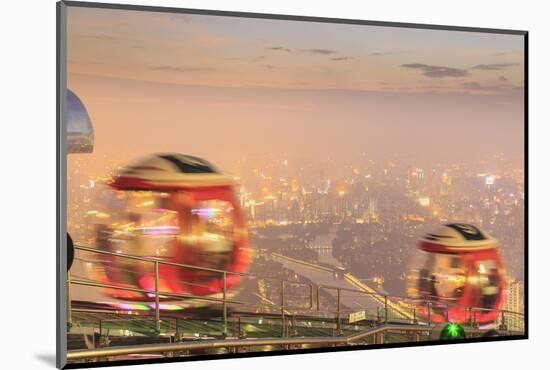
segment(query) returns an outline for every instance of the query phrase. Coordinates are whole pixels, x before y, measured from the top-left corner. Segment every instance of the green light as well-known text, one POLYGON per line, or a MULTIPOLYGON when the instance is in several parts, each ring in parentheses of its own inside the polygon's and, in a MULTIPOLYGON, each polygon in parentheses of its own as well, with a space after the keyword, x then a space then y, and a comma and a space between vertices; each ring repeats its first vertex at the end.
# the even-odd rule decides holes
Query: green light
POLYGON ((464 330, 461 325, 452 322, 446 324, 441 333, 440 340, 444 340, 463 339, 467 337, 464 330))
POLYGON ((458 328, 456 324, 452 323, 448 326, 448 330, 449 334, 453 337, 456 337, 458 334, 458 328))

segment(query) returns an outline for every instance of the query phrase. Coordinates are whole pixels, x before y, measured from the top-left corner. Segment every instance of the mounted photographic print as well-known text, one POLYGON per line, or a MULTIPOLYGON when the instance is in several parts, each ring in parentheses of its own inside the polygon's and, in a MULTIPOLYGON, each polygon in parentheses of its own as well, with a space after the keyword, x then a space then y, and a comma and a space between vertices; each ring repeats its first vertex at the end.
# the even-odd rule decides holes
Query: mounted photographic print
POLYGON ((527 338, 527 236, 526 231, 527 31, 502 30, 92 3, 62 2, 58 4, 58 367, 65 368, 349 350, 527 338))

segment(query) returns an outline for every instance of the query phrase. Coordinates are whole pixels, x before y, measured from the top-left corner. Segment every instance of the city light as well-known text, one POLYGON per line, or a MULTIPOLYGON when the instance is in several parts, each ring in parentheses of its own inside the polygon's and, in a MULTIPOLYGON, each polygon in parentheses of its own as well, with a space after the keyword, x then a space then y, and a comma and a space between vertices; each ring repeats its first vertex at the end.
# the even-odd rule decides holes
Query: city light
POLYGON ((429 207, 430 205, 430 198, 428 197, 422 197, 418 199, 419 204, 423 207, 429 207))

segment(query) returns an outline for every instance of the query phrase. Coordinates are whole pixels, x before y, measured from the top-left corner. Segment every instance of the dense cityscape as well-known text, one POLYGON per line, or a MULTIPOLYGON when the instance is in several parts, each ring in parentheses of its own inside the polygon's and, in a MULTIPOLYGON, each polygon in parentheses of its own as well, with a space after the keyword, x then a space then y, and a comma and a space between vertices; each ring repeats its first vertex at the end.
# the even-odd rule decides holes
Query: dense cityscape
MULTIPOLYGON (((423 168, 405 162, 364 160, 356 165, 333 166, 327 161, 326 169, 271 157, 262 158, 264 166, 254 165, 244 159, 235 167, 237 187, 236 192, 248 223, 252 245, 259 257, 263 251, 275 252, 316 263, 340 264, 357 277, 375 282, 380 290, 395 295, 405 295, 405 272, 419 238, 424 232, 440 224, 450 222, 463 222, 479 225, 499 240, 509 280, 523 281, 524 231, 524 191, 522 162, 513 167, 502 157, 494 156, 489 163, 467 164, 456 163, 423 168)), ((69 209, 69 229, 78 235, 86 235, 77 231, 85 229, 95 222, 90 217, 102 217, 101 212, 90 212, 92 199, 97 199, 96 184, 108 179, 110 174, 118 165, 106 171, 106 177, 81 178, 77 167, 86 160, 82 157, 70 160, 75 169, 69 177, 71 202, 73 209, 69 209)))

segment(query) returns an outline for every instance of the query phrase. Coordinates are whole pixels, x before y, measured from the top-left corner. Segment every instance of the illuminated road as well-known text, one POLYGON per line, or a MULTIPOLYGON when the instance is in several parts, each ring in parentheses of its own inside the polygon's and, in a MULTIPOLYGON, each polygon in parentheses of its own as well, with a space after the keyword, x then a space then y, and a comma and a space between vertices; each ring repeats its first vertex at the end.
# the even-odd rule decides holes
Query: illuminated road
MULTIPOLYGON (((331 269, 319 266, 312 265, 277 254, 272 254, 273 259, 283 264, 285 268, 292 270, 301 275, 307 278, 317 285, 330 286, 345 289, 352 289, 357 290, 357 287, 352 284, 345 279, 341 273, 337 278, 331 269)), ((346 292, 342 292, 341 299, 342 304, 353 311, 368 308, 372 308, 376 309, 378 307, 383 308, 383 303, 366 294, 346 292)), ((325 291, 337 298, 337 289, 326 289, 325 291)))
MULTIPOLYGON (((335 276, 334 271, 329 268, 312 264, 278 254, 272 253, 272 258, 287 268, 307 278, 317 285, 327 286, 344 289, 359 290, 370 294, 366 294, 355 292, 341 291, 341 304, 349 309, 341 311, 346 314, 357 311, 364 310, 368 310, 370 314, 375 314, 377 309, 384 309, 384 297, 380 295, 376 295, 376 290, 361 282, 351 274, 339 274, 339 276, 335 276)), ((411 314, 400 307, 396 303, 388 301, 388 306, 394 314, 392 316, 402 318, 412 318, 411 314)), ((337 289, 323 289, 328 293, 337 299, 337 289)))

